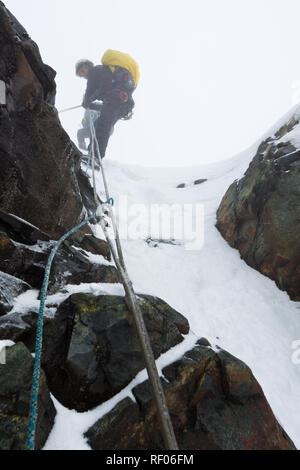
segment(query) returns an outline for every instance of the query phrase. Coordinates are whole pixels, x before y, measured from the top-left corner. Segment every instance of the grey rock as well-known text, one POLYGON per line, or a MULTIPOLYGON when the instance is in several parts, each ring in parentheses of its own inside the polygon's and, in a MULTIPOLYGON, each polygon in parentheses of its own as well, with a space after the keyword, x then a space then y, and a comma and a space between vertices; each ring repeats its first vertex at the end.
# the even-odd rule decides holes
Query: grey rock
POLYGON ((97 255, 101 255, 110 262, 111 260, 111 255, 109 247, 106 241, 98 238, 93 235, 86 234, 78 230, 72 237, 71 239, 75 246, 79 247, 82 249, 97 255))
MULTIPOLYGON (((1 50, 0 77, 7 85, 7 105, 0 108, 0 146, 1 162, 0 185, 0 209, 9 214, 13 214, 29 222, 52 238, 58 238, 83 220, 84 214, 96 209, 92 197, 92 190, 88 179, 81 170, 80 165, 81 154, 62 127, 58 117, 57 111, 54 107, 56 90, 55 71, 43 63, 37 46, 27 34, 20 33, 23 29, 1 1, 0 6, 0 46, 1 50)), ((85 226, 82 230, 91 233, 90 229, 85 226)))
MULTIPOLYGON (((30 399, 33 373, 33 359, 30 353, 22 343, 19 343, 6 349, 6 365, 0 365, 0 450, 25 450, 28 431, 30 399)), ((45 443, 53 426, 56 413, 52 400, 51 400, 44 373, 41 371, 39 395, 37 428, 36 429, 36 449, 41 449, 45 443)))
MULTIPOLYGON (((108 283, 118 283, 119 279, 117 271, 114 266, 97 264, 90 261, 84 252, 77 250, 67 243, 61 245, 56 254, 52 264, 49 282, 48 294, 52 294, 60 288, 67 284, 74 284, 99 282, 108 283)), ((34 246, 27 245, 19 243, 15 240, 10 238, 6 233, 0 231, 0 270, 13 276, 17 277, 37 289, 41 289, 44 277, 45 269, 50 253, 54 246, 54 242, 39 242, 34 246)))
POLYGON ((41 231, 37 228, 25 221, 14 215, 6 213, 0 210, 0 230, 6 233, 9 237, 18 242, 23 243, 29 245, 35 245, 39 240, 44 241, 48 241, 50 240, 49 236, 41 231))
POLYGON ((288 140, 288 134, 295 126, 299 126, 299 122, 294 118, 284 126, 272 137, 261 143, 256 154, 242 178, 233 182, 225 194, 217 211, 217 222, 216 226, 230 246, 239 250, 242 259, 250 266, 272 279, 281 290, 285 290, 293 301, 300 301, 300 275, 299 264, 300 242, 299 234, 300 228, 300 165, 300 152, 288 140), (287 142, 278 142, 279 138, 286 133, 287 142))
POLYGON ((207 339, 202 337, 203 338, 200 338, 197 342, 197 344, 203 346, 210 347, 211 345, 207 339))
MULTIPOLYGON (((53 322, 48 327, 44 342, 43 366, 47 375, 51 391, 63 405, 82 411, 90 409, 111 397, 129 383, 139 371, 145 367, 140 344, 133 321, 131 313, 128 309, 124 297, 103 295, 97 297, 86 294, 77 294, 69 297, 60 307, 53 322)), ((183 337, 180 331, 188 333, 188 322, 177 312, 160 299, 138 294, 138 301, 144 317, 154 354, 156 358, 161 354, 182 341, 183 337)))
POLYGON ((111 412, 107 414, 100 420, 95 423, 85 434, 92 449, 103 450, 113 449, 118 450, 118 446, 120 442, 126 440, 126 448, 132 450, 144 450, 148 448, 145 442, 145 434, 144 429, 140 422, 140 416, 139 409, 130 398, 126 398, 118 403, 111 412), (139 444, 137 441, 135 433, 141 431, 139 444), (128 430, 133 428, 137 431, 128 434, 128 430))
MULTIPOLYGON (((180 450, 295 450, 295 446, 277 421, 259 385, 247 365, 222 349, 219 353, 199 344, 179 360, 163 369, 163 374, 167 381, 163 377, 162 381, 167 404, 178 444, 180 450)), ((92 449, 99 450, 165 450, 156 406, 149 381, 145 381, 132 390, 137 402, 136 404, 129 398, 124 399, 102 418, 95 423, 85 434, 92 449)))
POLYGON ((208 180, 204 178, 202 179, 198 179, 194 181, 194 185, 198 185, 203 183, 207 181, 208 180))
POLYGON ((12 309, 14 301, 17 296, 29 289, 30 289, 30 285, 24 282, 19 279, 7 274, 0 271, 0 316, 6 314, 12 309))

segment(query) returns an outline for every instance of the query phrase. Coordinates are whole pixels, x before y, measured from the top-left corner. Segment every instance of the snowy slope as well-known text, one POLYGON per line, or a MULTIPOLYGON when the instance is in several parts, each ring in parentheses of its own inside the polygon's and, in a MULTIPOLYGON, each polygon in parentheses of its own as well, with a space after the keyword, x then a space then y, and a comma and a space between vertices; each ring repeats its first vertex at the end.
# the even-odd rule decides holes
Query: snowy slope
MULTIPOLYGON (((159 369, 182 355, 184 351, 190 349, 199 337, 206 337, 214 347, 218 345, 245 362, 251 369, 263 389, 276 417, 299 449, 300 447, 300 366, 292 362, 292 343, 300 338, 300 305, 289 300, 288 295, 278 289, 275 283, 249 267, 240 258, 238 251, 229 247, 215 227, 217 209, 224 194, 231 183, 244 174, 257 149, 261 139, 249 149, 229 160, 208 166, 157 169, 123 165, 111 159, 103 160, 110 191, 110 195, 114 197, 116 216, 119 211, 120 196, 127 199, 129 217, 133 203, 149 209, 153 204, 203 204, 205 220, 204 227, 204 246, 197 250, 186 250, 184 245, 173 245, 161 243, 156 248, 147 244, 144 238, 122 240, 125 261, 136 292, 149 294, 160 297, 188 318, 192 330, 185 341, 158 359, 159 369), (193 181, 200 178, 208 178, 207 183, 193 186, 193 181), (176 189, 177 185, 184 182, 188 184, 184 189, 176 189)), ((115 405, 120 399, 129 394, 131 389, 147 377, 143 370, 128 387, 108 402, 89 412, 81 413, 65 409, 55 400, 58 413, 53 430, 44 449, 89 449, 82 435, 92 424, 115 405)), ((295 107, 262 138, 271 135, 299 109, 295 107)), ((100 172, 97 176, 97 190, 104 196, 100 172)), ((115 293, 122 296, 122 286, 114 286, 115 293)), ((127 215, 122 212, 119 221, 127 215)), ((97 235, 103 237, 98 229, 97 235)))

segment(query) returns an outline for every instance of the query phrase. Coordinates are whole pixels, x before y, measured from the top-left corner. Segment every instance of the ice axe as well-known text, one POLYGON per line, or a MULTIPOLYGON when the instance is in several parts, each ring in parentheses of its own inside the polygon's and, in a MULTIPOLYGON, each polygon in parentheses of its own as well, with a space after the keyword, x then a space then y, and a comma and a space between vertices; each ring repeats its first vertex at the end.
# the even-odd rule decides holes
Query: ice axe
POLYGON ((77 105, 79 106, 76 106, 69 108, 59 111, 59 114, 62 113, 76 109, 80 108, 81 107, 83 106, 81 105, 77 105))

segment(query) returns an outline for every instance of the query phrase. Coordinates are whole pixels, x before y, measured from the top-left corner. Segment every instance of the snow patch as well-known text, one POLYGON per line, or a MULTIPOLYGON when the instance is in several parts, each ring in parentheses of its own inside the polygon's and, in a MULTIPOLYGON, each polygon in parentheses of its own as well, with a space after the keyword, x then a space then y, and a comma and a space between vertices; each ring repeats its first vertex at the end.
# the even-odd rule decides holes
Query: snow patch
POLYGON ((0 354, 3 350, 3 349, 11 347, 15 345, 16 344, 12 341, 8 340, 0 340, 0 354))

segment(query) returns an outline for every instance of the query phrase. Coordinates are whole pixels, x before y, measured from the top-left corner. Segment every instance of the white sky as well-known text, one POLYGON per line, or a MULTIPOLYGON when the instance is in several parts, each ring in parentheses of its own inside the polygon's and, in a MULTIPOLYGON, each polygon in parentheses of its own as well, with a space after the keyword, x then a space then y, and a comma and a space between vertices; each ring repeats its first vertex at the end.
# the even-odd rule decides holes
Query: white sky
MULTIPOLYGON (((61 109, 81 104, 86 82, 74 75, 74 63, 81 58, 88 58, 98 64, 106 49, 111 48, 130 53, 140 63, 141 81, 134 95, 136 105, 134 117, 131 121, 119 122, 109 143, 106 157, 125 163, 159 167, 196 165, 226 159, 250 146, 255 141, 300 99, 299 89, 292 89, 293 83, 300 79, 299 33, 300 29, 300 4, 299 0, 163 0, 4 0, 5 4, 27 30, 39 47, 43 60, 57 71, 57 108, 61 109)), ((61 115, 62 124, 75 142, 83 113, 82 109, 61 115)))

